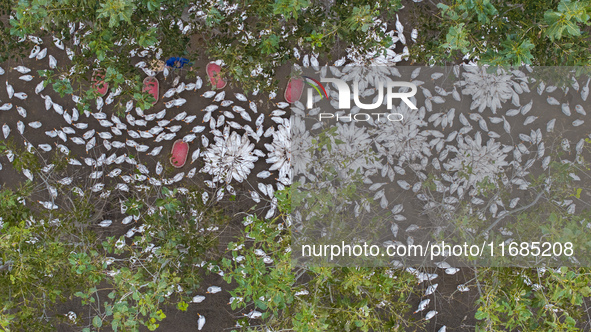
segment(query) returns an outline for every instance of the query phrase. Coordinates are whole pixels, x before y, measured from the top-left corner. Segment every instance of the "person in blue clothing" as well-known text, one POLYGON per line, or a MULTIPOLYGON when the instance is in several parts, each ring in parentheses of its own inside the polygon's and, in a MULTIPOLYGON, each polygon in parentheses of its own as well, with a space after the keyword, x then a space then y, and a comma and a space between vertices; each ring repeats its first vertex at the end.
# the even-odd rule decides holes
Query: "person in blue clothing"
POLYGON ((171 57, 166 61, 166 65, 173 68, 182 68, 185 64, 189 64, 190 62, 188 59, 180 57, 171 57))

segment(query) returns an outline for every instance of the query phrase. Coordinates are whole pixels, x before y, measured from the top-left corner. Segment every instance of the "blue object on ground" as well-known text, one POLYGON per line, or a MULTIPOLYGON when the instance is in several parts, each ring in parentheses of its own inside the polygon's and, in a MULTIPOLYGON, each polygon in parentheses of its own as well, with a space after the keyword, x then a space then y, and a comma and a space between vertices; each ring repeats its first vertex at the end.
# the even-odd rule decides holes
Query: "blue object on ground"
POLYGON ((184 65, 189 63, 189 60, 185 58, 179 57, 171 57, 166 61, 166 65, 170 67, 177 68, 182 68, 184 65))

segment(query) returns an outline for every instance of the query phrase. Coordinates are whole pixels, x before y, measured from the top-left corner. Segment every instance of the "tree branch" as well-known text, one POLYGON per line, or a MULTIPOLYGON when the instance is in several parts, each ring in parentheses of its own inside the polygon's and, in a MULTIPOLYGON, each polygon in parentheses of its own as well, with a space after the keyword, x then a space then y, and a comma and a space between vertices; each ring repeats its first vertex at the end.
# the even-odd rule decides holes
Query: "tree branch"
POLYGON ((483 234, 487 233, 493 228, 503 219, 508 216, 518 212, 526 209, 536 204, 542 196, 543 195, 543 191, 541 191, 531 203, 527 205, 511 211, 497 218, 487 229, 483 231, 480 235, 485 235, 483 234))

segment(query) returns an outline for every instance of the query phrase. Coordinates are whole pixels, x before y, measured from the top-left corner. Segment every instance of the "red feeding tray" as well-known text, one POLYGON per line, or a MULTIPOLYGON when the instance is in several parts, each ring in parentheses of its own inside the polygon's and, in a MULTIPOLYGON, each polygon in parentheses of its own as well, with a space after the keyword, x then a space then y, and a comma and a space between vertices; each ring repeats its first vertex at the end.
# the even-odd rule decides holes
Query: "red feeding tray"
POLYGON ((103 96, 107 93, 109 86, 108 84, 104 82, 104 76, 105 78, 104 71, 102 70, 98 70, 93 73, 92 82, 93 82, 92 87, 102 96, 103 96))
POLYGON ((290 78, 287 85, 284 95, 285 100, 289 103, 294 103, 294 102, 299 100, 302 94, 303 90, 303 80, 300 78, 290 78))
POLYGON ((189 147, 188 143, 185 142, 180 139, 174 142, 172 149, 172 155, 170 159, 170 163, 176 168, 180 168, 184 166, 188 155, 189 147))
POLYGON ((211 62, 206 67, 206 71, 210 81, 212 85, 218 89, 222 89, 226 86, 227 82, 222 78, 220 77, 219 72, 221 71, 221 67, 215 63, 211 62))
POLYGON ((152 104, 156 104, 159 98, 159 82, 155 77, 151 76, 144 78, 143 85, 143 91, 147 92, 154 96, 155 100, 152 104))

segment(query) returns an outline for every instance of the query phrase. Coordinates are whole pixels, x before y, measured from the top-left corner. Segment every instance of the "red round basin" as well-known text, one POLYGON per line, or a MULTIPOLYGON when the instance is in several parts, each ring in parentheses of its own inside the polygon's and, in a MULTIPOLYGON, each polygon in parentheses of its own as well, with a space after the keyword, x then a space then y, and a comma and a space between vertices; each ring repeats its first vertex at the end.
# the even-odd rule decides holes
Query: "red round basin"
POLYGON ((212 62, 213 63, 209 63, 206 67, 206 71, 210 81, 212 85, 213 86, 217 89, 223 89, 226 85, 226 81, 222 78, 220 76, 219 72, 221 71, 221 67, 218 65, 212 62))
POLYGON ((144 78, 143 85, 143 91, 150 93, 155 99, 154 103, 152 104, 156 104, 159 98, 159 82, 155 77, 151 76, 144 78))
POLYGON ((109 85, 103 81, 105 76, 103 70, 97 70, 93 73, 92 82, 93 82, 92 86, 102 97, 106 94, 109 87, 109 85))
POLYGON ((302 94, 303 90, 303 80, 300 78, 291 78, 288 83, 284 95, 285 99, 288 103, 292 103, 299 100, 302 94))

